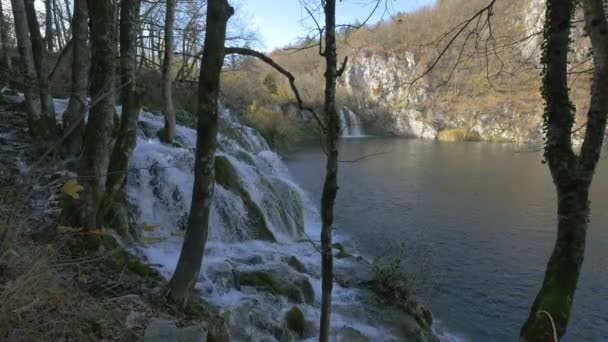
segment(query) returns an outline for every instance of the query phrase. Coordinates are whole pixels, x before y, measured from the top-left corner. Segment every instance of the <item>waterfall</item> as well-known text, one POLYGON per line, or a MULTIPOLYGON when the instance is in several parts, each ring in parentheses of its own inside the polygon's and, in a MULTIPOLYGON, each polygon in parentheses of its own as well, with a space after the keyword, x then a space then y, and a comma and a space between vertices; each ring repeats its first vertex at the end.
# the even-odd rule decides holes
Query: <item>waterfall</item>
MULTIPOLYGON (((228 242, 263 238, 271 240, 288 241, 301 237, 303 229, 303 191, 291 180, 286 167, 276 153, 272 151, 258 132, 239 123, 227 109, 222 109, 216 161, 216 183, 210 218, 210 240, 228 242)), ((157 227, 158 231, 149 234, 156 237, 169 236, 186 227, 192 192, 196 130, 178 125, 176 139, 178 147, 160 143, 155 134, 163 125, 163 118, 149 113, 142 113, 140 117, 137 144, 132 157, 127 187, 128 199, 138 208, 136 220, 138 224, 157 227)))
MULTIPOLYGON (((319 214, 316 206, 306 193, 293 181, 286 166, 257 131, 240 123, 229 110, 222 109, 216 157, 216 183, 210 218, 209 235, 201 270, 196 287, 207 301, 218 306, 227 320, 232 340, 296 340, 286 325, 285 314, 296 305, 303 313, 312 331, 307 334, 312 340, 317 333, 321 298, 320 255, 313 243, 320 234, 319 214), (245 285, 241 274, 255 274, 261 273, 276 283, 276 287, 245 285), (277 289, 285 292, 275 294, 277 289)), ((186 227, 192 192, 196 131, 178 125, 175 145, 162 144, 156 134, 164 123, 163 118, 149 113, 141 113, 139 122, 137 144, 130 163, 127 187, 127 195, 130 205, 131 222, 141 228, 143 246, 136 247, 148 263, 155 265, 164 276, 169 278, 175 269, 183 241, 183 231, 186 227)), ((408 316, 391 308, 374 305, 361 306, 361 302, 376 302, 374 295, 368 289, 344 288, 334 283, 332 318, 333 323, 332 340, 343 330, 353 328, 374 340, 402 340, 395 326, 400 326, 408 316)), ((355 270, 362 270, 369 277, 371 265, 356 258, 335 259, 335 275, 347 277, 355 270)))
POLYGON ((360 119, 358 115, 352 111, 348 107, 344 107, 340 112, 340 125, 341 137, 361 137, 365 136, 362 124, 360 119))

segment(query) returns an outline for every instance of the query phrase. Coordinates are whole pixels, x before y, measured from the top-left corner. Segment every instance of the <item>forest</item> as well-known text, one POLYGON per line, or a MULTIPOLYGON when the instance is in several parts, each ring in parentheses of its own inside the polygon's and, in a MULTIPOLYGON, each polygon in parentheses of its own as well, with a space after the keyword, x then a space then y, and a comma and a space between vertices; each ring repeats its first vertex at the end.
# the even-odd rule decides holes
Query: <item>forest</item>
POLYGON ((608 192, 603 156, 608 114, 608 5, 605 0, 436 0, 424 6, 415 1, 285 0, 298 35, 287 44, 266 43, 262 31, 277 30, 276 23, 254 24, 254 17, 268 8, 258 0, 0 0, 0 339, 8 341, 430 341, 599 341, 608 339, 605 287, 607 254, 604 210, 608 192))

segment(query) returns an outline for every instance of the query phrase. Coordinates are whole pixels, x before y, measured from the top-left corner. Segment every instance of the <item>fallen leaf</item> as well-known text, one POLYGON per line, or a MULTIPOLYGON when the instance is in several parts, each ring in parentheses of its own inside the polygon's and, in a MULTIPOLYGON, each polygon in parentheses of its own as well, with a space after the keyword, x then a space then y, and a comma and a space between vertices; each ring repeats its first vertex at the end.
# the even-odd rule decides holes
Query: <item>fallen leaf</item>
POLYGON ((70 179, 64 184, 63 188, 63 192, 74 199, 78 199, 80 198, 79 193, 85 188, 81 185, 80 185, 76 179, 70 179))

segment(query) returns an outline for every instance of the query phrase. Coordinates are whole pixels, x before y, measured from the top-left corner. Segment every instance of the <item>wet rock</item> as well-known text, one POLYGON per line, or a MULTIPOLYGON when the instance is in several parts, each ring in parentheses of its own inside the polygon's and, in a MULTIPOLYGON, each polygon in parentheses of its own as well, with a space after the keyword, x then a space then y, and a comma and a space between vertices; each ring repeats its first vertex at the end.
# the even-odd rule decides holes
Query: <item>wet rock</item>
POLYGON ((272 269, 256 270, 250 271, 238 272, 238 278, 241 286, 251 286, 261 291, 269 292, 273 294, 287 297, 290 300, 297 303, 312 303, 314 300, 314 290, 307 277, 301 275, 293 272, 289 268, 283 267, 277 267, 272 269))
POLYGON ((200 323, 195 325, 182 327, 177 327, 174 321, 171 321, 162 319, 154 318, 149 323, 145 331, 143 341, 146 342, 166 342, 170 341, 179 342, 206 342, 208 333, 207 329, 204 324, 200 323))
POLYGON ((286 323, 288 328, 294 332, 300 337, 303 337, 305 332, 306 324, 304 316, 301 310, 297 306, 293 306, 286 314, 285 317, 286 323))
POLYGON ((358 257, 359 258, 350 258, 340 263, 336 263, 334 267, 334 279, 341 287, 354 287, 367 285, 374 281, 375 273, 372 264, 362 258, 358 257))
POLYGON ((135 311, 131 311, 127 316, 126 320, 125 321, 125 326, 129 329, 133 329, 137 327, 142 326, 146 319, 146 317, 144 313, 139 312, 135 311))
POLYGON ((232 340, 237 341, 292 341, 296 339, 296 334, 287 328, 280 311, 280 305, 276 302, 276 306, 267 300, 260 300, 256 298, 249 298, 240 302, 238 306, 232 310, 230 317, 230 327, 232 340))
POLYGON ((305 265, 301 262, 295 256, 292 256, 285 258, 284 261, 295 270, 300 273, 306 273, 306 269, 305 265))
POLYGON ((432 315, 430 311, 420 304, 412 300, 408 300, 404 306, 407 313, 414 317, 423 329, 430 330, 433 320, 432 315))
POLYGON ((338 332, 336 336, 336 342, 371 342, 370 338, 364 335, 359 331, 353 328, 349 327, 342 327, 338 332))

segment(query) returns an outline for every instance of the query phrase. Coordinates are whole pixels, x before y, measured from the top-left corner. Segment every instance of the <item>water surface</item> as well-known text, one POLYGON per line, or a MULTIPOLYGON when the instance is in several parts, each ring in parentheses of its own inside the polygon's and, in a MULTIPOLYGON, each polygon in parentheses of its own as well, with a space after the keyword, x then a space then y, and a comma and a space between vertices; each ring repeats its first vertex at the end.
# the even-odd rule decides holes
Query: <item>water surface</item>
MULTIPOLYGON (((441 327, 457 338, 467 341, 517 341, 520 326, 527 316, 531 303, 542 282, 545 267, 556 237, 555 193, 547 167, 541 164, 541 154, 537 152, 524 152, 510 145, 478 143, 443 143, 432 140, 373 139, 345 139, 341 140, 339 177, 340 189, 336 205, 336 228, 341 236, 349 237, 356 250, 370 256, 403 255, 416 278, 420 295, 433 312, 441 327)), ((599 166, 591 194, 592 210, 585 261, 576 296, 569 330, 563 341, 608 341, 608 215, 605 208, 608 203, 608 162, 602 160, 599 166)), ((302 149, 289 158, 288 165, 296 180, 317 199, 321 196, 325 156, 317 146, 302 149)))

